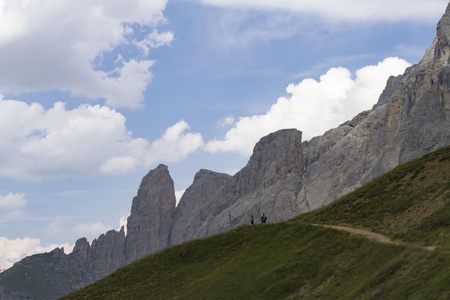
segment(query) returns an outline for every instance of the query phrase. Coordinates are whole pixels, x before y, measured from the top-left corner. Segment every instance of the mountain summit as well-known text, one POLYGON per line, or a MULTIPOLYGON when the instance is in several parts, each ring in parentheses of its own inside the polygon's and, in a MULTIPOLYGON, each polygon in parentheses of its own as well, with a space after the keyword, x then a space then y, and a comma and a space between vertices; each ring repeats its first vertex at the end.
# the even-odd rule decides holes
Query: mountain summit
POLYGON ((407 69, 403 75, 389 78, 387 85, 373 109, 363 112, 338 127, 308 141, 302 141, 302 133, 295 129, 281 130, 264 137, 255 145, 252 156, 246 166, 233 176, 202 170, 195 176, 193 184, 189 187, 176 208, 173 183, 166 166, 160 165, 145 176, 133 202, 126 237, 123 229, 119 232, 113 230, 93 241, 91 246, 85 239, 78 240, 72 254, 66 255, 60 249, 26 258, 0 275, 0 299, 15 299, 26 296, 30 299, 53 299, 101 278, 123 265, 172 245, 222 232, 249 222, 251 214, 257 219, 264 212, 268 217, 268 222, 278 222, 321 207, 352 191, 400 164, 450 144, 450 4, 437 27, 437 36, 419 63, 407 69), (32 278, 33 285, 24 284, 32 278))

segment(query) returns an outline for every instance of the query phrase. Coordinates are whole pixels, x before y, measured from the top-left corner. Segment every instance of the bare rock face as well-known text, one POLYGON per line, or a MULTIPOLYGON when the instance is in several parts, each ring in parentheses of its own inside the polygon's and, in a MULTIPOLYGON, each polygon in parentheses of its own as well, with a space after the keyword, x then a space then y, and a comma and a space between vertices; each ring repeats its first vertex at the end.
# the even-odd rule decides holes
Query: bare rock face
POLYGON ((205 220, 209 213, 208 209, 211 201, 212 201, 219 190, 231 179, 230 175, 224 174, 202 169, 196 173, 193 183, 185 192, 180 200, 179 206, 175 209, 169 242, 170 245, 178 244, 188 240, 192 239, 194 234, 205 220))
POLYGON ((304 176, 304 189, 302 198, 309 203, 312 209, 325 205, 400 164, 450 144, 450 68, 449 64, 450 48, 450 4, 437 27, 437 36, 420 63, 407 69, 403 75, 389 78, 387 85, 378 102, 371 111, 361 113, 352 120, 310 141, 305 149, 305 158, 316 157, 308 164, 304 176), (334 145, 324 152, 322 146, 331 140, 335 141, 334 145))
POLYGON ((390 78, 384 91, 372 110, 363 112, 344 124, 308 141, 301 143, 301 133, 296 130, 282 130, 262 138, 256 145, 248 164, 217 192, 216 196, 202 207, 202 213, 191 219, 196 228, 185 234, 186 239, 199 238, 227 230, 241 224, 248 223, 252 214, 257 219, 263 213, 267 214, 269 222, 284 220, 304 212, 324 206, 400 164, 450 144, 450 4, 437 27, 437 36, 419 64, 407 69, 403 75, 390 78))
POLYGON ((173 181, 169 174, 167 166, 163 165, 159 165, 156 169, 152 170, 143 178, 136 197, 133 199, 131 211, 127 224, 127 235, 125 243, 125 257, 126 263, 130 263, 144 256, 163 249, 168 246, 168 241, 170 230, 172 223, 172 215, 174 211, 176 203, 174 187, 173 181))
POLYGON ((86 238, 81 238, 76 241, 76 242, 72 252, 72 257, 71 261, 74 269, 78 269, 82 270, 84 269, 88 269, 88 267, 90 256, 90 247, 89 243, 86 238))
MULTIPOLYGON (((263 212, 269 215, 271 221, 279 221, 293 216, 297 206, 297 196, 302 187, 301 176, 304 169, 301 139, 301 132, 294 129, 287 129, 270 134, 262 139, 255 145, 253 154, 245 167, 225 182, 221 188, 214 194, 209 194, 210 200, 202 205, 198 213, 191 215, 191 223, 184 224, 185 228, 194 224, 189 231, 179 232, 184 229, 180 226, 172 229, 172 235, 184 235, 185 241, 207 236, 228 230, 239 225, 249 223, 252 214, 257 219, 263 212)), ((184 199, 180 200, 181 205, 184 199)))
POLYGON ((111 230, 106 233, 101 235, 93 241, 90 251, 90 272, 96 280, 103 278, 106 274, 110 274, 122 266, 123 266, 125 258, 124 248, 125 242, 125 237, 124 228, 122 227, 120 231, 111 230))

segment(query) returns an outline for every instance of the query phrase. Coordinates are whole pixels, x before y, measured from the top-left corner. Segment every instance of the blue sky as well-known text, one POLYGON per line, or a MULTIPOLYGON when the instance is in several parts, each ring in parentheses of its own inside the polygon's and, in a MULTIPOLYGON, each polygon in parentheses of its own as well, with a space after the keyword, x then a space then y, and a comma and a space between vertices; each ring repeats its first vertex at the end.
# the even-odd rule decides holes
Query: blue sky
POLYGON ((262 136, 282 128, 299 128, 306 140, 340 124, 375 104, 389 76, 401 74, 406 67, 419 61, 434 38, 436 25, 447 5, 447 0, 371 1, 350 0, 326 1, 149 0, 123 1, 0 0, 0 250, 0 269, 6 268, 24 256, 62 246, 69 252, 76 239, 85 236, 90 240, 112 228, 118 229, 128 215, 141 178, 160 163, 167 164, 179 194, 191 184, 195 173, 202 168, 233 174, 245 165, 255 144, 262 136))

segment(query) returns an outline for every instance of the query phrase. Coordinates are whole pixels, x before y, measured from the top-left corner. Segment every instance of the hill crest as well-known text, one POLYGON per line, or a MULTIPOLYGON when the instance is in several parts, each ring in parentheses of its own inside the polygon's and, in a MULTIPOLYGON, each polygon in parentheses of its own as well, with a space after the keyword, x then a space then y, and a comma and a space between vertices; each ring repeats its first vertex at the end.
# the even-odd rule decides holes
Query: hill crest
MULTIPOLYGON (((258 216, 265 212, 270 222, 286 220, 309 211, 325 206, 402 163, 448 145, 450 141, 450 68, 448 61, 450 50, 450 4, 437 27, 436 38, 420 63, 407 69, 403 75, 390 78, 377 104, 372 110, 363 112, 344 124, 308 141, 302 141, 300 131, 293 129, 281 130, 262 138, 255 146, 253 154, 245 167, 232 177, 210 171, 198 175, 181 199, 179 207, 175 208, 173 183, 166 166, 161 165, 144 177, 137 195, 134 199, 126 236, 123 230, 119 232, 112 230, 101 236, 90 245, 83 238, 78 241, 73 253, 63 256, 58 248, 50 253, 29 257, 18 263, 13 269, 33 263, 40 268, 35 273, 51 282, 41 286, 41 291, 44 287, 49 290, 46 298, 72 291, 101 278, 127 263, 171 245, 220 233, 249 222, 251 215, 258 216)), ((13 285, 7 287, 18 292, 27 290, 22 286, 13 285)), ((0 275, 0 284, 4 285, 7 276, 14 270, 0 275)), ((27 275, 20 273, 22 277, 16 277, 16 281, 26 282, 27 275)))

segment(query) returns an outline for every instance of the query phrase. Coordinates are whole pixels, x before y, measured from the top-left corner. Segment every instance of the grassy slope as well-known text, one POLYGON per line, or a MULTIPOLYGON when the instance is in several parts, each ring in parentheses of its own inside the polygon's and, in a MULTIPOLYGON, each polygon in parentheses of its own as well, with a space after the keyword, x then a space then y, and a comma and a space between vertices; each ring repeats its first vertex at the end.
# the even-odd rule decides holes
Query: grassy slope
POLYGON ((272 299, 364 299, 368 298, 391 299, 417 299, 450 298, 450 228, 450 148, 446 148, 400 167, 323 209, 303 215, 284 223, 248 226, 244 226, 227 233, 173 247, 140 260, 99 281, 63 299, 235 299, 261 297, 272 299), (410 246, 388 245, 343 232, 310 225, 314 223, 338 224, 368 229, 408 242, 410 246), (423 249, 424 244, 437 246, 435 251, 423 249))
POLYGON ((450 148, 446 147, 396 168, 359 189, 324 208, 295 218, 303 222, 314 222, 325 224, 349 225, 353 227, 364 228, 384 234, 394 239, 400 239, 404 241, 424 246, 450 246, 450 184, 450 148))

